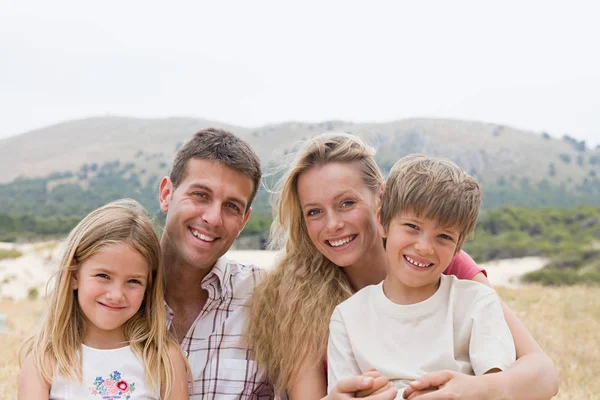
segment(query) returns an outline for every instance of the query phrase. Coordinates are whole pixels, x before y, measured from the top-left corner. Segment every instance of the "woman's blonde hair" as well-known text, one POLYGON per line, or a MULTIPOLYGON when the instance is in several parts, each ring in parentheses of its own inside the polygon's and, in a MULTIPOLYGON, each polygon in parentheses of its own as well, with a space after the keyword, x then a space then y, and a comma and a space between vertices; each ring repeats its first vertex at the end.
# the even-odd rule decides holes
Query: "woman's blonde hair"
POLYGON ((316 355, 319 363, 323 364, 329 332, 329 321, 335 307, 351 295, 352 289, 346 275, 334 264, 318 251, 309 237, 298 196, 298 179, 301 174, 315 166, 332 162, 347 163, 356 167, 366 185, 377 195, 383 181, 382 174, 374 159, 375 150, 356 137, 348 134, 333 134, 329 133, 316 136, 306 141, 286 173, 279 182, 278 189, 274 194, 274 220, 271 227, 270 248, 275 249, 285 249, 283 257, 255 292, 252 299, 247 338, 258 362, 264 367, 277 392, 281 395, 289 388, 303 363, 316 355))
POLYGON ((149 267, 149 272, 144 299, 139 310, 123 326, 124 337, 127 343, 143 362, 147 382, 167 395, 170 391, 174 368, 168 349, 171 344, 178 346, 166 330, 166 312, 163 299, 164 291, 164 281, 161 263, 160 244, 154 230, 154 226, 142 207, 135 200, 125 199, 110 203, 90 213, 69 234, 59 268, 54 277, 55 285, 38 333, 26 341, 23 346, 23 356, 31 352, 41 376, 50 384, 55 373, 67 378, 82 380, 81 346, 85 335, 85 318, 72 287, 72 277, 84 262, 106 246, 123 243, 128 245, 145 259, 149 267))

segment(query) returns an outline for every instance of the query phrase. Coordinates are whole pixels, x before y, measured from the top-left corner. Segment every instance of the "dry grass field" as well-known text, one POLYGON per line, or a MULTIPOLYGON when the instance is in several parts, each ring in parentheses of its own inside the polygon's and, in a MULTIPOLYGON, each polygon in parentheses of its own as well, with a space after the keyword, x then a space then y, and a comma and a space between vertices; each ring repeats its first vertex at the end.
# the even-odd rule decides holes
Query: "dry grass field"
MULTIPOLYGON (((515 289, 499 288, 501 296, 526 324, 534 336, 555 362, 561 378, 560 389, 557 399, 597 399, 600 392, 600 380, 597 375, 600 369, 600 288, 586 287, 545 288, 537 286, 524 286, 515 289)), ((5 331, 0 334, 0 399, 16 399, 18 368, 18 351, 22 340, 33 331, 45 306, 43 300, 14 302, 0 300, 0 312, 8 317, 5 331)))

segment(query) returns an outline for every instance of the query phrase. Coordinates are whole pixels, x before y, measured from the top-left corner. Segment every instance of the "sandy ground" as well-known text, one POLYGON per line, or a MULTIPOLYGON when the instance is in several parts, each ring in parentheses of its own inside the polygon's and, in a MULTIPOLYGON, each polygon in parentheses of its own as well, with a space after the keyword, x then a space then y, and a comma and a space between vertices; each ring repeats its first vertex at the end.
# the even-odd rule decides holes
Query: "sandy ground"
POLYGON ((16 249, 23 253, 23 256, 15 259, 8 259, 0 260, 0 298, 19 300, 26 298, 31 291, 36 290, 39 296, 45 293, 47 284, 55 270, 55 266, 58 262, 62 248, 60 243, 54 241, 52 242, 42 242, 30 244, 22 244, 0 243, 0 249, 16 249))
MULTIPOLYGON (((24 256, 14 259, 0 260, 0 298, 19 300, 27 298, 28 294, 35 289, 39 295, 44 295, 47 283, 54 272, 60 256, 61 248, 60 244, 56 242, 44 242, 32 244, 22 244, 0 243, 0 249, 16 249, 22 252, 24 256)), ((520 275, 543 267, 547 259, 537 257, 528 257, 524 258, 495 261, 481 265, 488 271, 488 277, 494 286, 517 286, 520 275)), ((227 253, 227 257, 246 263, 252 263, 262 268, 269 269, 273 266, 277 256, 277 252, 265 251, 234 250, 227 253)))
POLYGON ((488 262, 480 264, 484 269, 485 267, 489 279, 493 286, 517 287, 520 283, 520 276, 526 273, 535 271, 544 267, 548 261, 548 258, 538 257, 525 257, 523 258, 507 259, 488 262))

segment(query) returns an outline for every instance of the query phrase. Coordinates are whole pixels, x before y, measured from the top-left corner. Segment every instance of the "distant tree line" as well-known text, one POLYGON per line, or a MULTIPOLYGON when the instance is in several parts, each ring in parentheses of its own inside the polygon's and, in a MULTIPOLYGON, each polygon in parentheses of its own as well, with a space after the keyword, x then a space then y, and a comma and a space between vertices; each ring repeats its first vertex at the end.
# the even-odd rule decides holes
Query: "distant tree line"
POLYGON ((585 283, 600 284, 600 251, 597 247, 600 242, 600 206, 580 206, 571 209, 547 208, 528 208, 504 207, 483 212, 479 219, 473 237, 465 244, 465 249, 476 261, 481 262, 497 259, 516 258, 528 256, 541 256, 550 257, 550 264, 543 269, 529 274, 524 278, 528 281, 551 285, 585 283))

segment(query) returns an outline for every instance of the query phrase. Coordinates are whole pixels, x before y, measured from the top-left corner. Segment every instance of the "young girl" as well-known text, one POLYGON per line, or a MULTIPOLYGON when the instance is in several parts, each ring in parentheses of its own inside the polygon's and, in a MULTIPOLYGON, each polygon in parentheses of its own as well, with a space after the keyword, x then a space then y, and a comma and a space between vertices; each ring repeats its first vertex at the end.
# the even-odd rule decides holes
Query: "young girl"
POLYGON ((179 347, 166 331, 166 314, 163 298, 163 281, 159 243, 150 221, 139 204, 132 200, 122 200, 111 203, 92 212, 81 221, 69 235, 51 299, 38 333, 26 341, 24 346, 26 357, 19 380, 18 399, 28 400, 43 399, 168 399, 173 400, 188 399, 186 364, 179 347))

